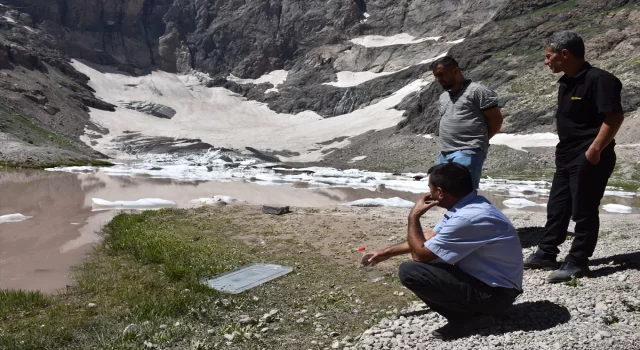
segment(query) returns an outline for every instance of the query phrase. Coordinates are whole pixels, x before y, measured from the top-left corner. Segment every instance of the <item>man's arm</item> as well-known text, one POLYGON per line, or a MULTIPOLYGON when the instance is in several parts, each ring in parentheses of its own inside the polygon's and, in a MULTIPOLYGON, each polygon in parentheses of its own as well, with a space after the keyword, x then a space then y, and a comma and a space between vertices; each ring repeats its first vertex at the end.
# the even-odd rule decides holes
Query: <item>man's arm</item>
POLYGON ((620 127, 624 119, 623 110, 621 102, 621 94, 622 84, 616 77, 606 75, 597 79, 593 86, 593 92, 595 104, 599 113, 605 114, 605 119, 595 139, 585 153, 587 160, 593 164, 598 164, 600 160, 600 154, 603 149, 607 147, 614 138, 620 127))
POLYGON ((624 115, 622 113, 614 112, 606 113, 605 119, 603 123, 597 136, 589 148, 594 150, 600 152, 609 145, 609 143, 613 140, 621 125, 624 119, 624 115))
MULTIPOLYGON (((367 263, 377 263, 399 255, 407 254, 411 253, 411 249, 408 241, 404 241, 404 242, 388 247, 377 252, 365 255, 364 260, 365 258, 367 263)), ((431 231, 425 235, 426 240, 428 240, 435 236, 435 231, 431 231)))
POLYGON ((496 134, 500 131, 503 121, 503 117, 499 108, 495 107, 483 111, 483 115, 484 115, 487 121, 488 131, 488 138, 490 139, 496 134))
POLYGON ((413 213, 409 215, 408 224, 408 239, 407 241, 413 261, 428 262, 439 257, 425 247, 425 242, 436 234, 432 230, 426 237, 421 227, 420 220, 420 216, 412 215, 413 213))

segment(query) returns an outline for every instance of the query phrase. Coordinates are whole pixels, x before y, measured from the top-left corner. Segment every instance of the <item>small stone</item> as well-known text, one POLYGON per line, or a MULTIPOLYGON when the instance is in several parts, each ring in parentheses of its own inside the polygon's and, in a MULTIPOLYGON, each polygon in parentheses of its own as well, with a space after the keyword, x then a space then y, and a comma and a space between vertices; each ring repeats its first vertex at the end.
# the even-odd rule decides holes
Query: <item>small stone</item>
POLYGON ((385 331, 387 332, 383 332, 380 336, 382 338, 390 338, 394 336, 394 333, 390 331, 385 331))
POLYGON ((623 282, 627 279, 627 275, 622 274, 622 275, 619 276, 618 279, 619 282, 623 282))
POLYGON ((277 215, 281 215, 285 214, 290 213, 290 211, 289 206, 284 206, 268 205, 264 205, 262 208, 262 212, 265 214, 277 215))
POLYGON ((252 299, 254 301, 259 301, 259 298, 257 296, 253 296, 252 299))
POLYGON ((178 321, 174 323, 174 326, 177 327, 181 325, 182 324, 178 321))
POLYGON ((601 310, 606 311, 608 308, 609 307, 605 304, 601 302, 595 304, 597 305, 595 306, 596 310, 601 310))
POLYGON ((97 304, 95 303, 88 303, 87 306, 89 308, 93 308, 97 307, 97 304))
POLYGON ((560 343, 557 342, 553 344, 554 349, 559 350, 563 347, 562 346, 560 343))
POLYGON ((129 324, 123 331, 123 335, 136 334, 138 333, 138 326, 135 324, 129 324))
POLYGON ((350 336, 345 336, 343 339, 344 342, 350 342, 354 339, 350 336))
POLYGON ((336 337, 339 336, 339 333, 335 331, 333 331, 330 333, 328 334, 332 337, 336 337))
POLYGON ((315 318, 319 318, 324 317, 324 314, 322 313, 317 313, 315 316, 315 318))
POLYGON ((260 330, 262 333, 267 333, 265 332, 269 331, 269 327, 265 327, 260 330))
POLYGON ((338 341, 334 341, 331 346, 332 349, 339 349, 341 346, 340 342, 338 341))
POLYGON ((597 341, 602 339, 602 337, 599 333, 597 334, 592 338, 597 341))
POLYGON ((229 341, 233 341, 235 337, 235 335, 233 334, 224 334, 224 338, 225 338, 229 341))
POLYGON ((399 291, 398 296, 403 296, 406 294, 404 292, 400 292, 399 291))
POLYGON ((207 329, 207 334, 210 335, 211 335, 215 334, 215 330, 213 329, 209 329, 208 331, 207 329))
POLYGON ((304 317, 302 318, 300 318, 296 320, 296 323, 304 323, 305 319, 304 317))
POLYGON ((152 349, 156 348, 156 345, 150 342, 145 340, 143 343, 146 348, 148 349, 152 349))
POLYGON ((161 329, 166 329, 169 327, 165 324, 162 324, 158 327, 161 329))
POLYGON ((602 330, 598 332, 598 334, 605 338, 611 337, 611 333, 607 331, 602 330))
POLYGON ((243 335, 245 339, 251 339, 252 335, 252 333, 248 332, 246 333, 243 334, 243 335))
POLYGON ((241 318, 238 323, 241 325, 252 325, 257 324, 257 320, 248 316, 245 316, 241 318))

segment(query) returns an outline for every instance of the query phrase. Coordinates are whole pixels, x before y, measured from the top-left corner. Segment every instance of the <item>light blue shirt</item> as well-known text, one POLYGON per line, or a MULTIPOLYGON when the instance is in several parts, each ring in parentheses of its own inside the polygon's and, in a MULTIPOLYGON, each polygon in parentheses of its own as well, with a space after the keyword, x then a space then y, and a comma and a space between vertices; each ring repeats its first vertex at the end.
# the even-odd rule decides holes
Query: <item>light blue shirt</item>
POLYGON ((432 238, 425 242, 425 246, 444 262, 457 265, 461 270, 487 284, 496 287, 516 288, 522 291, 523 269, 523 255, 519 238, 514 227, 508 218, 485 198, 474 191, 458 201, 444 216, 434 229, 436 235, 432 238))

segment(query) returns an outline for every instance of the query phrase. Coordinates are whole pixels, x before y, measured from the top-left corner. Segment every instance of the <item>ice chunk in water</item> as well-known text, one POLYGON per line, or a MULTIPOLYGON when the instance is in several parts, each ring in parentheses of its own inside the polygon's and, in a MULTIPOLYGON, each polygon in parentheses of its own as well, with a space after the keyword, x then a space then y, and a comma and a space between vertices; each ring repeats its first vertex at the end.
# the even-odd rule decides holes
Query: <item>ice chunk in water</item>
POLYGON ((4 215, 0 216, 0 223, 10 223, 19 222, 33 218, 30 216, 26 216, 18 213, 16 214, 12 214, 4 215))
POLYGON ((539 204, 535 202, 522 198, 513 198, 505 200, 502 202, 506 207, 513 208, 521 208, 535 206, 545 206, 545 204, 539 204))
POLYGON ((228 196, 220 195, 216 195, 212 197, 200 198, 189 201, 192 203, 197 203, 207 205, 215 205, 215 204, 224 202, 225 203, 240 203, 244 202, 244 201, 228 196))
POLYGON ((620 213, 631 213, 633 209, 634 208, 625 205, 615 204, 607 204, 603 206, 604 210, 609 212, 620 213))
POLYGON ((414 203, 410 201, 405 200, 398 197, 388 198, 390 199, 376 198, 368 198, 362 199, 344 204, 348 206, 369 207, 378 207, 382 206, 401 207, 413 207, 414 203))
POLYGON ((153 209, 176 207, 177 203, 167 200, 156 198, 146 198, 133 201, 108 201, 103 199, 97 198, 92 198, 93 206, 93 210, 123 209, 138 209, 142 210, 153 209))

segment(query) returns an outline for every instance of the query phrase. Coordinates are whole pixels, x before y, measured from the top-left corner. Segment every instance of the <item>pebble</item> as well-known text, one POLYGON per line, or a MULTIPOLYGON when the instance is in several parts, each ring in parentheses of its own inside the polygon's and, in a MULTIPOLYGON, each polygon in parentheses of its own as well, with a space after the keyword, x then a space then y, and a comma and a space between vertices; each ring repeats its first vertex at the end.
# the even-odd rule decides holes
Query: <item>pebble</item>
POLYGON ((123 331, 123 335, 136 334, 139 332, 138 326, 135 324, 129 324, 128 327, 127 325, 123 331))

